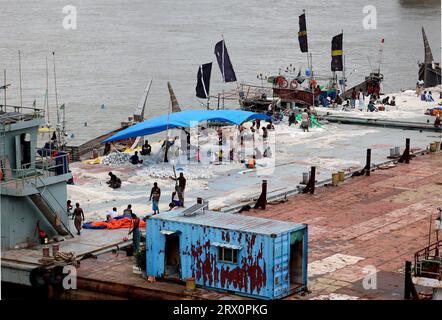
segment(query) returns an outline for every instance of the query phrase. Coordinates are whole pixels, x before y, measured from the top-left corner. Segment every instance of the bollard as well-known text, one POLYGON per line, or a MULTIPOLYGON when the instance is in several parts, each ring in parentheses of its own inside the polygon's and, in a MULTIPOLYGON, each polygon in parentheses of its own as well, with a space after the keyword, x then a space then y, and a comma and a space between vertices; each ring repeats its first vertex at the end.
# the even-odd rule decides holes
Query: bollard
POLYGON ((339 181, 342 182, 345 180, 345 172, 341 170, 341 171, 338 172, 339 177, 339 181))
POLYGON ((371 149, 367 149, 366 162, 365 174, 366 176, 370 176, 371 166, 371 149))
POLYGON ((408 164, 410 160, 410 138, 406 138, 406 146, 404 151, 402 155, 398 161, 400 163, 406 162, 404 163, 408 164))
POLYGON ((400 156, 400 147, 395 147, 394 150, 394 154, 396 157, 400 156))
POLYGON ((260 207, 264 210, 266 209, 267 197, 266 199, 267 191, 267 180, 263 180, 262 183, 262 190, 261 194, 256 203, 254 207, 256 209, 260 207))
POLYGON ((315 179, 316 167, 312 166, 311 169, 309 181, 305 188, 304 188, 302 192, 304 193, 308 193, 309 192, 310 194, 314 194, 315 188, 315 179))

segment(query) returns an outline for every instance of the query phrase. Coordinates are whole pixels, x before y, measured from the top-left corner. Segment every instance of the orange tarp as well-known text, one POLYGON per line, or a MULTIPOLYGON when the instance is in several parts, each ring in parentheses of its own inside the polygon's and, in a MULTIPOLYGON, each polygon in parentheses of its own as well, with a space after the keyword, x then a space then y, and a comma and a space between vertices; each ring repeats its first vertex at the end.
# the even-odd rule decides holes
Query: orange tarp
MULTIPOLYGON (((95 221, 90 223, 91 226, 98 227, 106 227, 106 229, 111 229, 130 228, 132 225, 132 219, 128 218, 122 218, 120 219, 114 219, 109 222, 99 221, 95 221)), ((139 228, 144 228, 146 227, 146 223, 141 218, 140 221, 139 228)))

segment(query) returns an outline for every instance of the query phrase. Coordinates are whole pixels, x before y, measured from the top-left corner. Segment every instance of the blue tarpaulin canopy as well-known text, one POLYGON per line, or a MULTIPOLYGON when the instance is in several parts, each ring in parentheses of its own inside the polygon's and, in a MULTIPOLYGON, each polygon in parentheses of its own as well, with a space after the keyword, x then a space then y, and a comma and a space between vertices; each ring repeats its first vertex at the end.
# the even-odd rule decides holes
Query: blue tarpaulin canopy
POLYGON ((271 120, 270 116, 263 114, 246 111, 234 110, 188 110, 185 111, 173 113, 169 115, 164 115, 150 119, 127 128, 108 138, 103 142, 108 142, 153 134, 170 129, 181 127, 190 127, 200 122, 209 120, 225 122, 238 125, 244 122, 256 119, 265 120, 271 120))

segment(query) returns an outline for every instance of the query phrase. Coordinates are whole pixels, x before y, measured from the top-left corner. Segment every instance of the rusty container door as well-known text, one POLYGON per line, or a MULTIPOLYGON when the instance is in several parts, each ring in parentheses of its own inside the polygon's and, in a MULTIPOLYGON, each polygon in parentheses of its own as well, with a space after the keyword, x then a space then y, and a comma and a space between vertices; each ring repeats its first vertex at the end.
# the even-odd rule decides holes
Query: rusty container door
POLYGON ((289 247, 290 242, 289 235, 286 233, 277 236, 274 240, 274 262, 274 298, 282 297, 288 294, 290 290, 289 275, 289 260, 290 256, 289 247))

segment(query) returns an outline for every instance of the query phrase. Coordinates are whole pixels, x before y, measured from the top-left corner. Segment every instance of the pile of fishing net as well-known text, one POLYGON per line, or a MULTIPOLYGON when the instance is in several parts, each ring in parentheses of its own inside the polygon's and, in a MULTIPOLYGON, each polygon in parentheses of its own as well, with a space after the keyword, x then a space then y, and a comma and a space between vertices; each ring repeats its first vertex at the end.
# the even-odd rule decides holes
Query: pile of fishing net
MULTIPOLYGON (((189 165, 184 168, 177 168, 176 173, 177 177, 182 171, 186 179, 192 180, 199 179, 208 179, 213 177, 213 170, 211 170, 209 166, 204 165, 200 164, 194 165, 196 166, 189 165)), ((173 170, 170 165, 153 165, 146 167, 143 171, 143 175, 144 175, 159 179, 169 179, 169 177, 174 176, 173 170)))
POLYGON ((127 153, 123 153, 115 152, 108 155, 108 156, 103 158, 102 163, 102 164, 107 165, 118 165, 125 164, 129 163, 129 158, 130 160, 131 155, 127 153))

